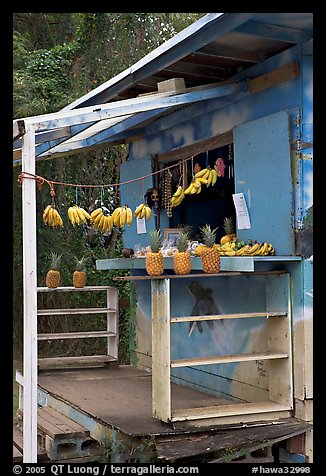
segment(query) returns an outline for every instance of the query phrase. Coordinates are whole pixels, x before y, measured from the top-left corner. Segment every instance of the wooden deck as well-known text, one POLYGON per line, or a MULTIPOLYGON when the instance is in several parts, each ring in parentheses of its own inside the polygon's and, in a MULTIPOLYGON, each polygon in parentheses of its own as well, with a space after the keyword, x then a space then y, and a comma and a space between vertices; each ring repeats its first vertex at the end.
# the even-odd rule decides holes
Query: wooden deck
MULTIPOLYGON (((304 432, 312 428, 310 424, 291 418, 280 420, 227 425, 207 423, 207 427, 189 426, 188 422, 166 423, 152 417, 151 374, 130 366, 121 366, 114 369, 104 367, 100 368, 68 369, 40 371, 38 380, 40 393, 45 403, 54 407, 90 430, 90 434, 104 445, 118 437, 120 441, 118 456, 111 452, 112 462, 128 462, 129 448, 143 447, 145 441, 154 443, 153 453, 148 458, 155 456, 164 463, 193 461, 210 458, 216 462, 223 461, 223 450, 233 448, 235 455, 266 447, 266 441, 272 444, 304 432)), ((172 406, 176 410, 233 404, 228 400, 222 399, 172 383, 172 406)))

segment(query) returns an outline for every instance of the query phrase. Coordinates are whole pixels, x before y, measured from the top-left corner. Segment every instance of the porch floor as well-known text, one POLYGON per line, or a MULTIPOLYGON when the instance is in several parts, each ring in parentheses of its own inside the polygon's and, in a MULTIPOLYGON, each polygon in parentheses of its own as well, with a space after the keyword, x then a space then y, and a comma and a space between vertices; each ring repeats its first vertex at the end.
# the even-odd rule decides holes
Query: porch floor
MULTIPOLYGON (((38 382, 39 392, 49 397, 50 406, 53 401, 58 411, 61 405, 69 415, 74 414, 74 420, 85 426, 85 416, 98 427, 106 428, 115 434, 114 441, 117 437, 121 443, 141 448, 144 441, 150 441, 155 447, 154 451, 159 460, 166 463, 193 461, 224 462, 223 451, 232 449, 232 458, 240 457, 244 454, 251 456, 251 452, 266 448, 266 440, 269 448, 274 444, 313 429, 311 424, 291 418, 275 421, 261 421, 244 424, 210 425, 208 420, 207 426, 202 427, 190 426, 180 421, 176 428, 172 423, 165 423, 152 417, 151 374, 131 366, 120 366, 116 368, 96 368, 45 370, 39 371, 38 382)), ((230 404, 230 400, 218 398, 180 385, 172 384, 172 409, 191 408, 230 404)), ((122 446, 118 445, 119 449, 115 450, 111 448, 111 462, 128 462, 128 453, 124 457, 121 452, 122 446)), ((93 435, 95 439, 100 439, 93 435)))

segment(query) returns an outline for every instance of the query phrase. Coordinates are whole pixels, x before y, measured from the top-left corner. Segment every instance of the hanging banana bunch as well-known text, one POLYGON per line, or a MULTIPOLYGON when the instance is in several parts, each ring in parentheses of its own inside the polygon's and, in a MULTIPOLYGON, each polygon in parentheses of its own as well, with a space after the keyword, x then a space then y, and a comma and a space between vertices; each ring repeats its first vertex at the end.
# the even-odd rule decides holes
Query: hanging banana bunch
POLYGON ((50 205, 49 206, 48 204, 43 213, 43 222, 48 226, 50 226, 54 228, 59 227, 64 227, 63 222, 61 217, 55 206, 54 202, 50 205))
POLYGON ((68 208, 68 215, 69 219, 73 226, 78 225, 80 225, 84 223, 87 223, 87 220, 90 220, 90 216, 88 212, 83 208, 79 206, 75 205, 68 208))
POLYGON ((143 204, 138 205, 134 212, 134 217, 137 218, 146 218, 146 220, 147 222, 150 218, 152 211, 150 207, 145 203, 141 203, 143 204))
POLYGON ((130 226, 132 222, 132 210, 126 205, 118 207, 113 211, 112 215, 114 227, 115 226, 119 228, 123 228, 126 224, 130 226))
POLYGON ((112 232, 113 226, 113 216, 107 213, 107 209, 100 207, 96 209, 90 214, 90 221, 95 229, 102 232, 103 233, 108 232, 112 232))

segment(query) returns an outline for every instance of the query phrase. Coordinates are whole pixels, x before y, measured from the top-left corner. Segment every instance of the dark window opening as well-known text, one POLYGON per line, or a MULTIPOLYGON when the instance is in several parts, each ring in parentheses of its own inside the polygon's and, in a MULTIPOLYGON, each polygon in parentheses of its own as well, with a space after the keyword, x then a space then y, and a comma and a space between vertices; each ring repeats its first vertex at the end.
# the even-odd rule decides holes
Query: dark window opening
MULTIPOLYGON (((196 155, 193 159, 186 162, 187 168, 187 182, 190 183, 194 172, 209 166, 217 170, 218 176, 215 184, 210 186, 202 185, 200 194, 188 195, 179 206, 173 208, 173 214, 169 221, 169 227, 174 228, 185 226, 191 227, 191 239, 200 241, 200 228, 206 224, 210 224, 212 229, 218 227, 217 236, 217 242, 223 236, 224 232, 223 228, 224 218, 229 217, 233 217, 236 224, 235 209, 232 196, 235 190, 234 179, 234 166, 233 143, 225 146, 218 148, 196 155)), ((177 187, 179 179, 178 168, 176 168, 173 177, 172 193, 174 193, 177 187)))

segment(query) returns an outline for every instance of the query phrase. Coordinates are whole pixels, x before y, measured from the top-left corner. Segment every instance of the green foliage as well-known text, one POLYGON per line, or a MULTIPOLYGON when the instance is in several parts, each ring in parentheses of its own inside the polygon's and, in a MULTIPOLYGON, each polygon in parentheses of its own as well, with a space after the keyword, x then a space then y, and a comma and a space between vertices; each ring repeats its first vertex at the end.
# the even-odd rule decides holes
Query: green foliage
MULTIPOLYGON (((13 116, 17 118, 57 111, 116 75, 204 14, 148 13, 13 13, 13 116)), ((105 236, 86 225, 74 227, 68 222, 67 209, 76 202, 76 188, 59 186, 55 188, 55 203, 64 222, 63 229, 53 229, 44 225, 42 218, 43 209, 52 201, 46 183, 36 194, 37 227, 38 285, 44 286, 50 252, 63 253, 60 271, 62 286, 70 286, 75 263, 74 256, 87 256, 86 268, 88 285, 111 285, 119 287, 119 297, 129 297, 131 291, 129 282, 112 281, 114 276, 128 274, 122 270, 106 272, 97 271, 95 264, 97 259, 120 256, 122 248, 122 232, 105 236)), ((123 145, 55 159, 37 162, 36 173, 50 180, 72 183, 105 184, 119 182, 119 169, 127 154, 127 147, 123 145)), ((16 179, 22 168, 16 166, 13 170, 13 236, 14 342, 19 352, 22 345, 22 229, 21 190, 16 179)), ((103 200, 105 206, 111 211, 120 204, 119 190, 105 187, 102 194, 99 188, 77 189, 78 203, 88 211, 92 211, 103 200)), ((87 353, 87 346, 97 353, 98 349, 94 347, 94 339, 89 343, 84 339, 78 341, 39 343, 40 354, 53 355, 60 353, 87 353)), ((120 310, 120 336, 119 358, 124 364, 129 362, 129 337, 134 332, 131 316, 134 311, 120 310)), ((77 330, 79 326, 85 326, 86 319, 79 321, 77 316, 67 316, 66 320, 47 317, 40 319, 38 332, 77 330)), ((65 293, 40 293, 40 307, 55 306, 67 307, 65 293)), ((71 293, 71 304, 87 308, 88 293, 71 293)), ((94 328, 98 325, 98 319, 91 315, 86 324, 94 328)), ((105 339, 99 340, 99 346, 105 346, 105 339)))

